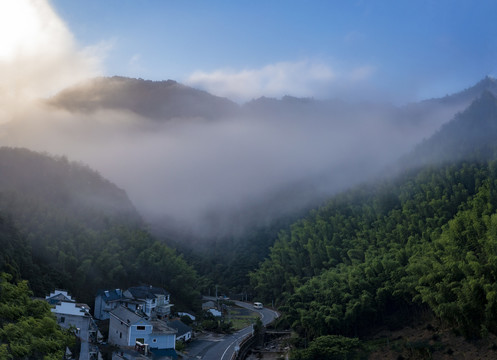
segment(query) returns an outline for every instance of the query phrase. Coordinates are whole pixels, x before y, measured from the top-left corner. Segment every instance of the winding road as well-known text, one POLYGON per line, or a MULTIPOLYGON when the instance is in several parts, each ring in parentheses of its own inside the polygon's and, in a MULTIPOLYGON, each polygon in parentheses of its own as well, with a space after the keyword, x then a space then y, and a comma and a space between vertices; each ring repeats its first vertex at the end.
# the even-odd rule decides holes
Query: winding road
MULTIPOLYGON (((188 348, 188 358, 191 359, 214 360, 230 360, 236 350, 243 339, 252 332, 252 326, 249 326, 233 334, 207 340, 203 339, 203 340, 198 339, 191 343, 188 348)), ((259 313, 263 324, 266 325, 275 320, 279 315, 276 311, 264 308, 259 310, 253 308, 253 304, 239 301, 233 301, 238 306, 243 307, 259 313)))

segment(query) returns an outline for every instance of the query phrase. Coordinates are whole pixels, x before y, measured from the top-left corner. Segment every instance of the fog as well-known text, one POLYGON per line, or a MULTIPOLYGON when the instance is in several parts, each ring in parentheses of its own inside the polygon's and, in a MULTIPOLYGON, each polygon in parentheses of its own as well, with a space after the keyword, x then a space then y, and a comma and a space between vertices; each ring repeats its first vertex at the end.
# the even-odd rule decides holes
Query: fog
MULTIPOLYGON (((422 104, 415 106, 418 115, 412 120, 412 109, 383 104, 360 103, 351 98, 340 101, 316 101, 291 98, 278 99, 261 99, 238 107, 238 112, 212 120, 200 116, 151 119, 129 110, 102 106, 79 111, 48 103, 46 99, 68 86, 100 73, 98 58, 92 49, 78 49, 66 27, 43 1, 29 2, 34 18, 50 22, 49 28, 33 20, 33 28, 25 30, 26 37, 39 36, 36 47, 23 38, 12 44, 10 50, 1 53, 0 72, 1 111, 0 116, 0 140, 2 145, 24 147, 57 155, 65 155, 72 161, 82 161, 125 190, 137 208, 148 221, 161 223, 161 227, 203 238, 241 234, 254 225, 261 225, 319 202, 332 194, 372 177, 434 131, 467 104, 422 104)), ((194 102, 185 100, 183 107, 186 114, 194 102)), ((135 94, 134 100, 139 101, 141 94, 135 94)), ((144 100, 151 94, 143 93, 144 100)), ((119 87, 113 95, 119 96, 119 87)))
MULTIPOLYGON (((432 119, 422 119, 414 123, 398 118, 398 109, 389 106, 357 105, 326 106, 322 109, 313 105, 311 111, 304 109, 299 113, 295 108, 273 111, 267 106, 257 111, 241 109, 239 117, 209 121, 199 118, 181 118, 157 122, 128 111, 98 110, 88 113, 71 112, 34 101, 24 112, 2 126, 0 133, 2 145, 27 147, 34 150, 67 156, 70 160, 82 161, 125 190, 138 209, 151 222, 161 221, 161 227, 195 236, 206 237, 240 234, 250 226, 266 224, 273 219, 286 215, 323 200, 329 195, 377 175, 379 171, 402 155, 453 115, 453 108, 437 112, 437 122, 432 119)), ((279 105, 284 102, 273 100, 279 105)))

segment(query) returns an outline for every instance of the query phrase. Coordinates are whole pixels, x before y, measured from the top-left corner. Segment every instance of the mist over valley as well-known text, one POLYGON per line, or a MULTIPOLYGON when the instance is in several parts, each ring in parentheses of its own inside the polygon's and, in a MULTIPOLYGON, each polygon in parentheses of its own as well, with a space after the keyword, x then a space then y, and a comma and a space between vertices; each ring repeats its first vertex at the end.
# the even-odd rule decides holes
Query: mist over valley
POLYGON ((12 120, 1 124, 3 145, 22 147, 57 155, 63 155, 74 161, 82 161, 124 189, 146 220, 174 233, 203 238, 239 236, 249 227, 266 225, 277 219, 320 203, 330 195, 378 175, 388 165, 394 162, 462 110, 486 89, 495 90, 495 81, 488 77, 471 89, 440 99, 433 99, 403 106, 338 100, 319 100, 287 96, 280 99, 260 98, 240 105, 170 80, 161 82, 115 77, 89 80, 62 91, 49 98, 36 101, 12 120))

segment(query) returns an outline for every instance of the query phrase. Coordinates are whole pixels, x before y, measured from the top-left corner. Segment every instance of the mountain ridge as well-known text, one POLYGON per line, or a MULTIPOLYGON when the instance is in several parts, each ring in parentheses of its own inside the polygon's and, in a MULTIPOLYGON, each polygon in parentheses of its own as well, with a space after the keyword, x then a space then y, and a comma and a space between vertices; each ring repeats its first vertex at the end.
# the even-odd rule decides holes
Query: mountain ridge
MULTIPOLYGON (((170 119, 178 117, 203 117, 208 119, 223 118, 254 110, 260 109, 266 106, 272 107, 293 106, 307 107, 317 105, 339 109, 357 104, 338 99, 317 100, 311 97, 296 97, 289 94, 279 98, 262 96, 239 105, 228 98, 214 95, 206 91, 191 87, 171 79, 159 81, 148 80, 118 76, 110 77, 96 77, 64 89, 46 101, 49 105, 76 112, 92 112, 101 109, 124 109, 145 117, 155 119, 170 119), (172 104, 183 98, 183 104, 172 104), (115 95, 120 93, 123 99, 116 98, 115 95)), ((456 105, 462 103, 467 104, 480 95, 483 91, 488 90, 497 96, 497 79, 487 76, 474 85, 461 91, 441 97, 426 99, 421 101, 400 106, 401 110, 437 105, 456 105)), ((362 106, 372 106, 373 103, 362 101, 362 106)), ((386 106, 378 103, 374 106, 386 106)))
POLYGON ((46 101, 49 105, 75 112, 94 112, 100 109, 121 110, 126 110, 146 118, 155 119, 170 119, 186 117, 213 119, 219 117, 227 117, 237 110, 237 105, 228 99, 212 95, 207 92, 189 87, 173 80, 159 81, 147 80, 117 76, 111 77, 97 77, 64 89, 46 101))
POLYGON ((493 158, 497 153, 497 99, 495 94, 488 90, 483 90, 482 94, 477 98, 463 111, 459 113, 450 121, 446 123, 436 132, 429 138, 417 145, 415 149, 401 160, 405 165, 412 166, 426 165, 432 163, 439 163, 448 161, 469 160, 473 159, 486 160, 493 158))

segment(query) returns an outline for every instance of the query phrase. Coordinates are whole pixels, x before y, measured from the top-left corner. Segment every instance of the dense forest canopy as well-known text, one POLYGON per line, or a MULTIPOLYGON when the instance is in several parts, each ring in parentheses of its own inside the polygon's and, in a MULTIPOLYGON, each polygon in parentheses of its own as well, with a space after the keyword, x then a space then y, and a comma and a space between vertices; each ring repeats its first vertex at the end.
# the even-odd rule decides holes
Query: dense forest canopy
POLYGON ((420 313, 430 311, 446 325, 455 328, 469 338, 485 336, 489 333, 497 333, 495 314, 497 303, 496 273, 497 239, 495 234, 497 214, 497 163, 494 159, 497 146, 497 100, 488 92, 426 142, 415 150, 414 154, 427 154, 435 148, 433 164, 404 171, 395 177, 355 188, 340 194, 292 225, 290 230, 281 232, 268 257, 251 276, 251 282, 261 299, 278 303, 284 313, 283 322, 295 329, 305 338, 312 339, 325 335, 365 336, 383 326, 402 327, 420 313))

